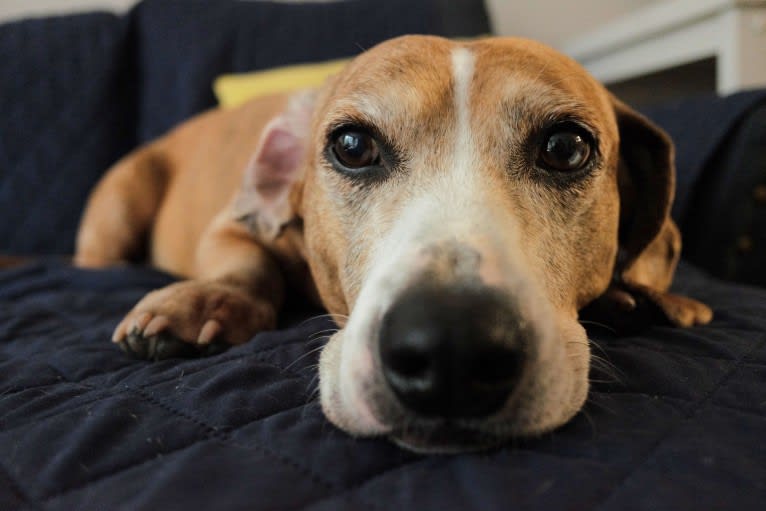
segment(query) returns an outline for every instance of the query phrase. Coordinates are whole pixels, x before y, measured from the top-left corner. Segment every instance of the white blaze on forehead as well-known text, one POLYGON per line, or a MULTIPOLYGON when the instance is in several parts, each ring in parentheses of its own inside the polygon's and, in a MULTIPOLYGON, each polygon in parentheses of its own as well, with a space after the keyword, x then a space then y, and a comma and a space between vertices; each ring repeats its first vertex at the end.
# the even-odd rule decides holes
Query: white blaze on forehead
POLYGON ((464 47, 452 50, 452 69, 454 88, 454 99, 457 124, 455 145, 454 164, 457 169, 466 170, 470 167, 473 157, 473 144, 471 138, 470 115, 470 87, 474 72, 475 56, 470 50, 464 47))

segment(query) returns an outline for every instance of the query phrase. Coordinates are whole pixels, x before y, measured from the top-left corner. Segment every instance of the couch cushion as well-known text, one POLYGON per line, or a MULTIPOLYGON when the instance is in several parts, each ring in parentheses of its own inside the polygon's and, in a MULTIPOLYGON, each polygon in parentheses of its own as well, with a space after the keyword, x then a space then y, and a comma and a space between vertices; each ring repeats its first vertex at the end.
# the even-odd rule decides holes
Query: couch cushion
POLYGON ((218 104, 226 108, 238 106, 254 98, 279 93, 288 93, 303 89, 319 87, 331 76, 339 71, 348 64, 349 59, 337 59, 321 62, 300 64, 259 71, 244 73, 227 74, 216 78, 213 87, 218 104))

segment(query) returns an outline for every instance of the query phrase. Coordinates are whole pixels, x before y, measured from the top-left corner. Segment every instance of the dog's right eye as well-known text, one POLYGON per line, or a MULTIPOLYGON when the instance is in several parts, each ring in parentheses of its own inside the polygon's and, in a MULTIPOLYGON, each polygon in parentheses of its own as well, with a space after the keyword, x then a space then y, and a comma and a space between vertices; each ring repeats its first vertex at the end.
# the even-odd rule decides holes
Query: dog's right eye
POLYGON ((380 152, 378 145, 374 138, 364 132, 350 130, 343 131, 336 135, 332 146, 332 150, 337 161, 343 166, 348 169, 355 170, 367 167, 380 165, 381 161, 380 152))

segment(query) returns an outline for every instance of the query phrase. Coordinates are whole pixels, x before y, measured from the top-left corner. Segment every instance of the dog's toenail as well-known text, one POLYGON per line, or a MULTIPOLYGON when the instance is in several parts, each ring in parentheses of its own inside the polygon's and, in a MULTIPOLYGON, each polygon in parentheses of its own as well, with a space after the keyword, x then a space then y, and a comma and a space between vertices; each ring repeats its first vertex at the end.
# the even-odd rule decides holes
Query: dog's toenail
POLYGON ((148 312, 144 312, 139 315, 133 322, 133 330, 140 331, 144 330, 149 322, 152 320, 153 315, 148 312))
POLYGON ((198 337, 197 343, 201 345, 207 345, 211 343, 217 335, 221 332, 222 328, 221 324, 216 320, 212 319, 207 321, 202 328, 198 337))
POLYGON ((143 331, 144 336, 149 337, 156 335, 161 331, 168 327, 170 323, 168 318, 164 316, 157 316, 152 319, 145 327, 143 331))

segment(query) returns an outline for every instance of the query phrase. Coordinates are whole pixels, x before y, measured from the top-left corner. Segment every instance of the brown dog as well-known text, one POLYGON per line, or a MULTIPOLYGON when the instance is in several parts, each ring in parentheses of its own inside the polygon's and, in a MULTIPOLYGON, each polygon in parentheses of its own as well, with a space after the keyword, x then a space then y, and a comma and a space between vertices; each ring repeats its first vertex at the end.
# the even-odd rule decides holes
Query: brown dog
POLYGON ((535 42, 510 38, 458 43, 435 37, 409 36, 388 41, 362 54, 318 91, 255 100, 236 110, 218 110, 203 114, 122 160, 104 177, 89 201, 79 233, 75 263, 89 268, 113 265, 147 255, 153 265, 190 279, 147 294, 117 327, 113 340, 150 359, 168 356, 169 337, 201 349, 215 340, 242 344, 259 331, 273 328, 286 291, 318 297, 342 327, 324 347, 320 361, 320 399, 327 419, 353 435, 385 435, 413 449, 436 450, 486 446, 516 435, 536 435, 565 423, 582 407, 588 389, 589 345, 577 312, 597 298, 630 310, 637 297, 651 301, 674 325, 690 326, 711 320, 711 311, 700 302, 667 293, 680 252, 680 235, 668 215, 674 190, 673 148, 666 134, 613 97, 575 62, 535 42))

